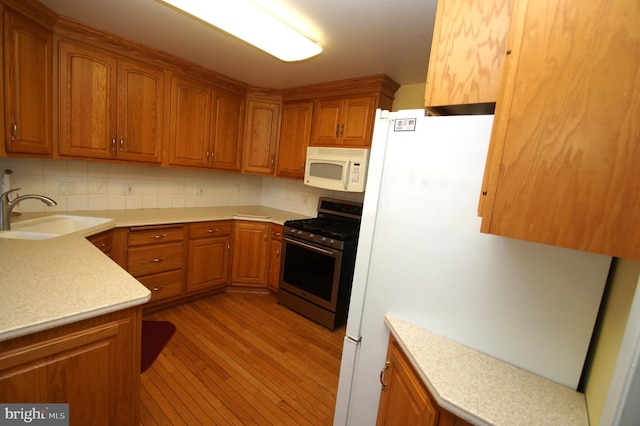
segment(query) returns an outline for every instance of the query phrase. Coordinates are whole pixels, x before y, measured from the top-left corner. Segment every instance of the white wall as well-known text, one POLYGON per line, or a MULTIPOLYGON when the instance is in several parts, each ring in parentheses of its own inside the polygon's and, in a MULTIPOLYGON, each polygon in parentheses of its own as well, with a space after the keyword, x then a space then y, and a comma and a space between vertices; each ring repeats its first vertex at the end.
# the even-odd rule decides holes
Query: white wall
POLYGON ((318 197, 325 196, 362 201, 363 195, 320 190, 306 186, 299 180, 210 171, 164 168, 149 166, 114 164, 96 162, 46 159, 24 159, 0 158, 0 171, 13 170, 10 179, 11 188, 21 188, 20 194, 35 193, 52 197, 59 205, 50 209, 37 200, 26 200, 19 204, 18 210, 25 212, 138 209, 201 207, 236 205, 254 205, 258 204, 311 216, 316 216, 318 197), (133 194, 122 194, 130 185, 133 194))

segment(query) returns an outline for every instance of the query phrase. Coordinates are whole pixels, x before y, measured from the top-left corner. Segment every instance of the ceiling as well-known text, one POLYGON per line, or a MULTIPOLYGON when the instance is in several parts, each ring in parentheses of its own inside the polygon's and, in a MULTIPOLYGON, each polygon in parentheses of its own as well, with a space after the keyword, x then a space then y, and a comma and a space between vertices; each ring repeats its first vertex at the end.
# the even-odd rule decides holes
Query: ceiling
POLYGON ((198 64, 254 86, 277 89, 379 74, 386 74, 402 85, 425 82, 436 4, 436 0, 254 0, 284 21, 297 28, 325 49, 320 55, 303 61, 290 63, 283 62, 229 35, 166 6, 158 0, 38 0, 59 14, 85 24, 158 49, 198 64))

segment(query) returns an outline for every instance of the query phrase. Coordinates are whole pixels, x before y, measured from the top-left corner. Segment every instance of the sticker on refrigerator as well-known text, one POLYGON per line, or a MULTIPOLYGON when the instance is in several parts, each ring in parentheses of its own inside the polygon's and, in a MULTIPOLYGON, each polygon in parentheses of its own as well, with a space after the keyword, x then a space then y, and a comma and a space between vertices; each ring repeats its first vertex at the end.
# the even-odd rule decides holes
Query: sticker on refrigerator
POLYGON ((394 122, 394 132, 416 131, 415 130, 416 122, 416 118, 410 118, 406 119, 395 119, 394 122))

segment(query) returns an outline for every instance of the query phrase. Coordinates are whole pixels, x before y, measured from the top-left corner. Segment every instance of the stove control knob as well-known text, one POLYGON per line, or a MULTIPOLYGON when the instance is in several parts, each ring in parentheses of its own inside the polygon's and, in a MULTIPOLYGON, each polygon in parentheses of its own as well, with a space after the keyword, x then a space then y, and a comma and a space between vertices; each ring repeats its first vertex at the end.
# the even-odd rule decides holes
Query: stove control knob
POLYGON ((308 237, 310 238, 314 238, 316 236, 312 233, 310 233, 308 237))
POLYGON ((302 231, 298 230, 297 233, 298 235, 302 235, 302 231))
POLYGON ((322 237, 321 241, 324 242, 328 241, 327 240, 327 238, 326 237, 322 237))
POLYGON ((329 244, 333 246, 335 244, 335 240, 334 239, 330 239, 332 240, 329 240, 329 244))

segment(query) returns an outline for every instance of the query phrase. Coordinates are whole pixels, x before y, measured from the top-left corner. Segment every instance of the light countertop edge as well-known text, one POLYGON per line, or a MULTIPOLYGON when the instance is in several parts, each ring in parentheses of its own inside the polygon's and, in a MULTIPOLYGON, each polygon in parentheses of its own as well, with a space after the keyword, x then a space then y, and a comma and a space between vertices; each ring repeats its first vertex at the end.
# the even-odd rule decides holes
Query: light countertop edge
POLYGON ((391 315, 387 314, 384 321, 439 406, 476 425, 576 425, 585 426, 589 424, 584 395, 572 389, 475 350, 391 315))
POLYGON ((61 214, 109 218, 110 222, 77 232, 50 239, 32 240, 0 239, 0 292, 4 295, 0 300, 0 341, 2 341, 113 312, 142 304, 151 298, 149 290, 89 242, 85 237, 114 228, 225 220, 246 220, 267 222, 282 225, 286 220, 304 218, 308 216, 257 205, 248 206, 199 207, 195 208, 86 211, 48 211, 44 213, 24 213, 20 216, 12 218, 14 222, 52 215, 61 214))

